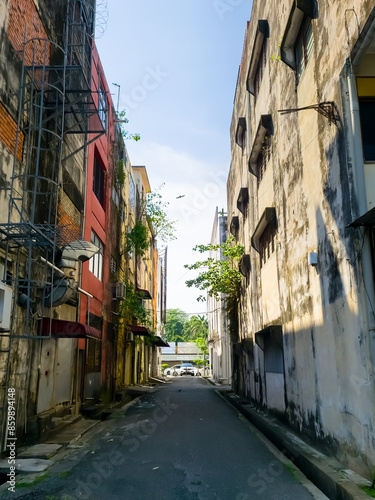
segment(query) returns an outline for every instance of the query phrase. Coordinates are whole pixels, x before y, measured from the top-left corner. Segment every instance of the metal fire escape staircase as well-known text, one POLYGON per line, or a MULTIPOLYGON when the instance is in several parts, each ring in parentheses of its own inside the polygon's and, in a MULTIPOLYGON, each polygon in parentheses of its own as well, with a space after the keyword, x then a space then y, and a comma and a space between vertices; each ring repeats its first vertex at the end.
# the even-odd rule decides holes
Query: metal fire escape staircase
POLYGON ((92 54, 95 12, 93 1, 77 0, 67 0, 65 38, 59 45, 50 40, 36 38, 28 39, 25 31, 22 55, 22 73, 20 82, 15 152, 8 194, 9 206, 7 222, 0 223, 0 246, 3 250, 4 271, 0 280, 13 289, 13 296, 9 329, 0 332, 0 452, 5 448, 7 429, 7 393, 11 383, 12 343, 15 339, 35 340, 45 338, 38 333, 43 321, 51 321, 48 317, 43 317, 45 307, 51 307, 52 290, 56 280, 55 270, 47 263, 54 263, 56 254, 60 248, 76 239, 69 226, 59 226, 57 213, 59 192, 63 182, 62 165, 105 132, 103 110, 98 110, 99 96, 93 96, 101 90, 93 87, 92 68, 92 54))

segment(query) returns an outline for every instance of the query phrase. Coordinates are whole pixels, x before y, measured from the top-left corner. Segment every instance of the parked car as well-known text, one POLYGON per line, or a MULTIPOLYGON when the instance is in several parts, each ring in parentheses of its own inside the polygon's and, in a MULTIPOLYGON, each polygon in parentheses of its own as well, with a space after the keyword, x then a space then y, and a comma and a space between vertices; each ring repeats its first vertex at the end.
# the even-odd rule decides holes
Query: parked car
POLYGON ((166 368, 164 371, 164 375, 171 375, 175 376, 180 375, 181 367, 181 365, 174 365, 174 366, 166 368))
POLYGON ((193 365, 190 363, 183 363, 181 366, 180 376, 185 375, 189 375, 194 376, 195 374, 193 365))

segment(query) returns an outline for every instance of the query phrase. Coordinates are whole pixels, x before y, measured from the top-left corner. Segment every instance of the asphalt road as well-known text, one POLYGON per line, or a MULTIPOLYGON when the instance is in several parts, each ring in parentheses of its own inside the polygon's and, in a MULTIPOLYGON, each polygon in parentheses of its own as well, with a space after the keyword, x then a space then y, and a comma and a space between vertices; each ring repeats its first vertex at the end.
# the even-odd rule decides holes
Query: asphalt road
POLYGON ((4 495, 9 498, 41 500, 70 500, 77 499, 100 500, 106 499, 153 500, 308 500, 326 498, 315 493, 310 485, 301 484, 301 477, 290 463, 281 463, 272 451, 272 446, 264 443, 244 419, 215 392, 215 388, 202 378, 184 376, 174 378, 154 392, 141 397, 139 401, 125 411, 120 409, 108 420, 97 426, 63 454, 44 479, 27 488, 17 488, 16 494, 4 495))

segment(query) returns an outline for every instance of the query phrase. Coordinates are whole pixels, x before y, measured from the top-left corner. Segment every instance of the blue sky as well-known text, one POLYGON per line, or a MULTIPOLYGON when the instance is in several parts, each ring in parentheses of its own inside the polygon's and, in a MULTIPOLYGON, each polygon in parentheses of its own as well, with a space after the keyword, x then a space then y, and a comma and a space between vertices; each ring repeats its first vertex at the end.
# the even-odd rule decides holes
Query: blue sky
POLYGON ((195 301, 199 291, 185 288, 185 280, 192 277, 182 265, 198 260, 198 254, 191 250, 195 245, 210 242, 215 206, 226 209, 225 184, 230 165, 230 138, 229 133, 235 88, 246 26, 251 14, 251 0, 141 0, 137 2, 125 0, 108 0, 108 20, 106 30, 96 42, 107 79, 113 94, 113 101, 117 105, 117 88, 112 83, 121 85, 119 110, 126 109, 129 120, 128 129, 141 135, 140 142, 128 141, 127 145, 132 165, 146 165, 152 189, 156 189, 165 182, 161 193, 169 205, 169 216, 177 221, 178 239, 168 244, 168 285, 167 308, 180 308, 189 313, 203 313, 206 305, 195 301), (181 194, 184 198, 176 199, 181 194))

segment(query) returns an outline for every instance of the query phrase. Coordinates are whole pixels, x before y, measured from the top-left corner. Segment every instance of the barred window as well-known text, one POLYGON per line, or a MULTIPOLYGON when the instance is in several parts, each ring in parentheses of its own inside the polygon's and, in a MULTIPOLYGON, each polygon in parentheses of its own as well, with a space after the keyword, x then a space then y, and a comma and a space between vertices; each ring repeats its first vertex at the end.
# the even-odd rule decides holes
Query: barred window
POLYGON ((114 274, 116 274, 117 270, 117 263, 116 259, 112 256, 111 255, 110 264, 110 271, 114 274))
POLYGON ((297 81, 299 81, 311 57, 313 51, 314 45, 314 39, 312 27, 312 22, 310 18, 306 16, 306 17, 302 24, 296 40, 294 48, 295 52, 296 69, 297 77, 297 81))
POLYGON ((267 56, 267 38, 264 38, 262 46, 256 71, 254 81, 254 93, 255 101, 257 98, 259 93, 260 87, 264 74, 266 64, 267 56))
POLYGON ((261 181, 264 175, 271 157, 271 137, 268 133, 264 138, 262 143, 262 147, 259 152, 257 159, 257 169, 258 183, 261 181))
POLYGON ((266 263, 274 252, 276 248, 276 228, 272 225, 268 225, 267 227, 261 236, 259 240, 260 250, 260 256, 261 268, 266 263))

